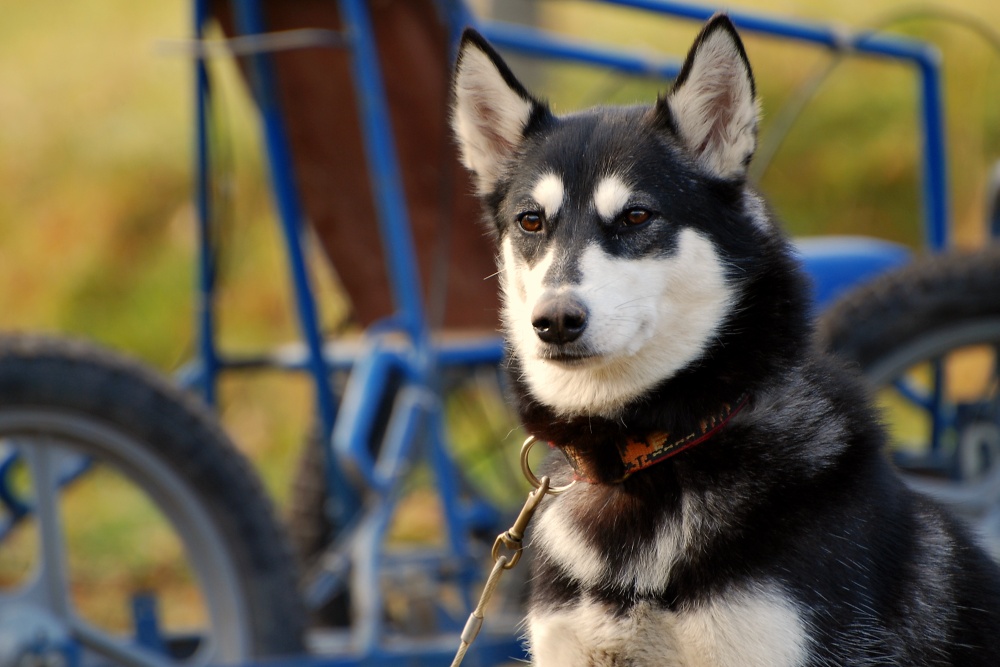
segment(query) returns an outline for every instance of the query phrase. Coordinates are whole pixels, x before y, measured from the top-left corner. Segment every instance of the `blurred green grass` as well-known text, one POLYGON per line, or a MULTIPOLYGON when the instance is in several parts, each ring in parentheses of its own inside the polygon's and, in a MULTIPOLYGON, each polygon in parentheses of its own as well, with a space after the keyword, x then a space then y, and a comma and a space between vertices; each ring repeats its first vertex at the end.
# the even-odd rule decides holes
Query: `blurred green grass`
MULTIPOLYGON (((14 0, 6 3, 0 25, 0 330, 48 331, 88 337, 140 357, 167 373, 176 369, 193 350, 194 222, 190 199, 192 91, 188 61, 157 54, 156 40, 185 37, 189 20, 185 4, 92 0, 80 3, 14 0)), ((850 58, 836 70, 792 130, 761 185, 787 226, 796 234, 865 233, 919 246, 917 78, 909 68, 886 61, 850 58)), ((224 237, 223 284, 219 299, 223 347, 242 351, 294 338, 285 267, 265 181, 253 108, 231 62, 212 65, 220 86, 220 125, 233 168, 224 183, 233 200, 224 237)), ((963 246, 982 244, 985 180, 989 165, 1000 156, 1000 58, 976 35, 952 24, 907 19, 891 26, 902 34, 932 40, 943 49, 955 238, 963 246)), ((252 457, 278 502, 285 505, 297 451, 310 425, 308 387, 302 379, 265 375, 223 383, 223 419, 240 447, 252 457)), ((542 4, 540 20, 553 30, 632 48, 682 56, 698 28, 693 24, 567 1, 542 4)), ((764 106, 764 141, 783 103, 830 55, 816 48, 749 35, 747 43, 764 106)), ((595 103, 649 101, 661 84, 629 79, 583 67, 559 65, 524 72, 561 111, 595 103)), ((728 5, 859 27, 878 23, 910 2, 769 0, 728 5)), ((335 323, 345 312, 330 269, 314 260, 325 307, 324 322, 335 323)), ((986 26, 1000 27, 1000 5, 990 0, 957 0, 947 4, 949 12, 969 13, 986 26)), ((476 427, 458 417, 454 428, 476 441, 476 427)), ((121 549, 117 533, 107 536, 107 548, 121 549)))

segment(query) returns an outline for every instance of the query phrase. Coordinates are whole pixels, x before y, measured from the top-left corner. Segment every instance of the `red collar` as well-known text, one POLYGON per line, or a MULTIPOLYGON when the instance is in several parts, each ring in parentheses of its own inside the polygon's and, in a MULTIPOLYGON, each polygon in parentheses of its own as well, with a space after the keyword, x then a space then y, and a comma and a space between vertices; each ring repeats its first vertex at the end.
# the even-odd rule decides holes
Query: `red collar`
MULTIPOLYGON (((618 444, 619 454, 624 471, 621 477, 611 483, 620 483, 637 471, 650 467, 709 439, 722 429, 748 403, 749 395, 744 393, 734 404, 725 403, 717 414, 701 421, 697 430, 682 437, 671 440, 670 434, 665 432, 655 432, 644 438, 629 438, 618 444)), ((559 447, 574 469, 575 473, 574 478, 587 483, 598 483, 586 473, 586 465, 579 451, 571 445, 559 447)))

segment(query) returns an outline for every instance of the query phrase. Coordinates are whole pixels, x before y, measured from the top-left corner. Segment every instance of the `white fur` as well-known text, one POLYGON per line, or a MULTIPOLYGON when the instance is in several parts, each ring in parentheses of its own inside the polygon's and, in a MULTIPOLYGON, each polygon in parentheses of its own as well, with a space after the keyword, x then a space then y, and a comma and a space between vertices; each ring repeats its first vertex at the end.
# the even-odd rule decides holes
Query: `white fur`
MULTIPOLYGON (((548 505, 537 521, 533 534, 532 547, 560 566, 565 573, 584 587, 593 587, 609 576, 609 563, 593 546, 580 537, 582 529, 572 518, 585 508, 603 501, 594 498, 595 491, 590 486, 582 486, 569 493, 554 497, 547 501, 548 505)), ((639 594, 649 594, 664 590, 668 584, 673 567, 681 555, 692 541, 692 534, 699 524, 686 501, 682 508, 680 522, 668 521, 658 528, 655 538, 649 548, 641 552, 623 552, 615 558, 611 583, 623 589, 633 589, 639 594)))
POLYGON ((719 29, 710 33, 697 48, 688 78, 670 95, 669 102, 681 136, 703 166, 724 179, 746 175, 746 161, 756 148, 756 131, 758 108, 753 92, 749 71, 741 57, 736 43, 727 31, 719 29))
POLYGON ((558 212, 562 205, 564 197, 564 186, 561 178, 554 173, 550 172, 543 175, 536 183, 532 191, 532 196, 542 209, 547 217, 554 217, 558 212))
POLYGON ((455 105, 453 125, 459 140, 463 163, 476 174, 478 190, 483 193, 489 192, 502 171, 505 161, 520 142, 533 108, 532 102, 523 98, 509 86, 488 56, 473 44, 468 44, 464 50, 455 75, 455 105))
POLYGON ((563 568, 568 576, 586 587, 596 585, 606 572, 607 562, 596 549, 581 537, 579 528, 572 519, 572 513, 566 509, 575 504, 572 493, 545 499, 551 505, 538 519, 533 529, 532 548, 536 547, 563 568))
POLYGON ((666 611, 646 602, 637 603, 626 615, 618 617, 609 612, 608 606, 585 597, 580 603, 553 611, 532 611, 528 618, 528 638, 534 666, 539 667, 564 667, 570 665, 656 667, 795 667, 804 663, 808 655, 808 640, 803 622, 795 607, 778 586, 764 584, 752 590, 740 590, 717 596, 690 610, 666 611))
POLYGON ((556 255, 551 250, 532 267, 517 259, 509 239, 504 239, 501 249, 501 257, 504 267, 499 274, 501 288, 504 294, 504 312, 511 319, 520 322, 526 322, 528 331, 518 331, 526 337, 529 333, 532 341, 538 341, 531 324, 533 308, 546 289, 543 284, 546 275, 556 255), (517 269, 507 269, 516 265, 517 269))
POLYGON ((543 279, 554 258, 555 249, 531 269, 515 255, 509 240, 503 241, 501 283, 505 295, 503 315, 507 334, 522 367, 526 383, 533 396, 564 416, 583 413, 614 417, 625 404, 695 360, 711 342, 734 300, 732 289, 726 282, 724 268, 710 241, 690 227, 679 234, 677 252, 666 258, 615 259, 594 245, 584 250, 580 262, 582 278, 580 285, 544 286, 543 279), (532 309, 546 290, 570 291, 589 309, 588 325, 580 341, 598 356, 583 364, 570 366, 542 358, 543 343, 536 336, 531 321, 532 309))
POLYGON ((773 230, 773 224, 767 213, 766 205, 762 197, 750 190, 745 190, 743 195, 744 209, 747 214, 758 228, 768 231, 773 230))
POLYGON ((593 198, 595 208, 601 218, 607 221, 611 221, 623 211, 624 207, 628 205, 631 195, 631 189, 617 174, 612 174, 601 179, 595 189, 593 198))

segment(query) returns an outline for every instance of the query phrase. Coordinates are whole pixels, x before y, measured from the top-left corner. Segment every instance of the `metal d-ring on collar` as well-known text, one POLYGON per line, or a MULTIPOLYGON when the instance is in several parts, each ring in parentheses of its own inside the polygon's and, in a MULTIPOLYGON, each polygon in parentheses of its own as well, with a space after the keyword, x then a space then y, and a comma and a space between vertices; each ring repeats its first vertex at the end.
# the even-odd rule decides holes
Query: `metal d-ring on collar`
MULTIPOLYGON (((535 436, 529 436, 524 442, 521 449, 520 458, 521 468, 524 475, 534 488, 538 489, 542 484, 541 480, 536 476, 530 468, 528 457, 532 448, 538 441, 535 436)), ((568 490, 576 484, 577 480, 575 479, 568 484, 556 487, 548 487, 546 493, 552 495, 558 495, 568 490)))
POLYGON ((565 492, 576 484, 576 480, 560 487, 549 487, 550 481, 548 476, 538 478, 531 470, 528 461, 528 454, 537 440, 534 436, 529 436, 521 447, 521 465, 523 473, 534 489, 529 493, 525 504, 511 528, 497 536, 492 551, 494 565, 488 577, 478 604, 469 617, 461 635, 459 646, 451 667, 459 667, 472 643, 483 625, 485 608, 495 589, 503 572, 513 568, 519 561, 523 551, 523 537, 528 524, 545 495, 555 495, 565 492), (502 553, 503 549, 507 549, 509 553, 502 553))
POLYGON ((498 536, 494 544, 492 555, 495 562, 500 558, 501 550, 504 546, 513 552, 504 565, 504 569, 510 569, 516 565, 522 555, 522 542, 527 526, 544 496, 561 494, 576 484, 575 480, 566 485, 555 487, 550 486, 550 479, 547 475, 539 478, 531 471, 528 458, 531 449, 538 440, 533 436, 529 436, 522 445, 520 458, 523 473, 528 481, 535 489, 529 494, 525 504, 511 528, 498 536))

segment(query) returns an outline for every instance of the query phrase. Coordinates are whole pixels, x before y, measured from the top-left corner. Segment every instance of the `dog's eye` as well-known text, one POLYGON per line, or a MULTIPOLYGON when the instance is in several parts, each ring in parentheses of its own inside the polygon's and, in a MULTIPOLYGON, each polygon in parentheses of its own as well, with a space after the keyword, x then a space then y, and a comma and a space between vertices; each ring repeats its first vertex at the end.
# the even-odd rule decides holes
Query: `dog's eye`
POLYGON ((652 217, 652 213, 646 209, 635 208, 624 212, 620 219, 622 224, 626 226, 635 226, 640 225, 646 222, 652 217))
POLYGON ((528 212, 522 213, 517 216, 517 221, 520 227, 526 232, 535 233, 541 231, 543 224, 543 218, 538 212, 530 211, 528 212))

